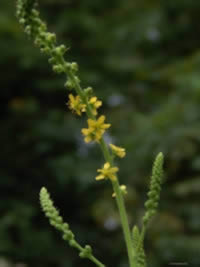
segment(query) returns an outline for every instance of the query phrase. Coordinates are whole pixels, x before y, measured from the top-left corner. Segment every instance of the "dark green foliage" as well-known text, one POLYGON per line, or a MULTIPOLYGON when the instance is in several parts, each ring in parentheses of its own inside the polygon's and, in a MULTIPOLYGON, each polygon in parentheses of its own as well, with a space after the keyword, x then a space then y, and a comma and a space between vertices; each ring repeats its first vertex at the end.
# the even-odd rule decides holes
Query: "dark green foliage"
MULTIPOLYGON (((112 126, 109 138, 115 137, 116 142, 126 147, 127 156, 121 164, 120 181, 128 186, 127 202, 130 221, 134 224, 141 221, 151 166, 154 157, 161 150, 166 156, 165 171, 166 179, 158 213, 150 225, 145 244, 146 255, 150 267, 167 266, 169 262, 187 262, 191 265, 199 265, 200 243, 200 233, 199 229, 200 213, 199 205, 200 163, 200 92, 199 69, 200 62, 199 39, 200 28, 199 23, 200 2, 195 0, 146 1, 148 0, 85 1, 41 0, 41 13, 50 25, 50 30, 57 32, 61 42, 72 48, 68 54, 69 60, 79 62, 82 86, 93 86, 98 97, 104 101, 103 110, 112 126)), ((83 266, 81 261, 51 229, 41 213, 38 201, 38 192, 44 184, 53 193, 53 197, 81 243, 89 243, 96 248, 95 254, 101 259, 105 258, 106 265, 123 267, 127 266, 125 250, 118 218, 108 185, 96 183, 94 179, 99 162, 103 161, 100 155, 93 146, 86 146, 82 141, 80 130, 84 122, 70 113, 67 108, 67 92, 63 85, 64 77, 53 74, 47 60, 32 45, 25 37, 15 17, 15 1, 2 0, 0 14, 1 109, 1 170, 0 189, 1 193, 0 212, 0 255, 15 262, 23 262, 32 267, 66 267, 83 266)))

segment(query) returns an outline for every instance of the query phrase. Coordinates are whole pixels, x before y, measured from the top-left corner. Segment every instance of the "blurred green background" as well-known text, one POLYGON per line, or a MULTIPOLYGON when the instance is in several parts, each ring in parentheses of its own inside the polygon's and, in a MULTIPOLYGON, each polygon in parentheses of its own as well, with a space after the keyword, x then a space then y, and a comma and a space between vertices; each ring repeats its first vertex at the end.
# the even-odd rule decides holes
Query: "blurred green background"
MULTIPOLYGON (((94 87, 96 94, 104 103, 100 113, 105 113, 112 127, 105 136, 107 140, 127 148, 127 158, 118 162, 120 167, 120 181, 128 186, 127 207, 131 224, 140 224, 153 161, 156 154, 161 151, 165 154, 165 181, 162 193, 159 213, 151 223, 145 242, 149 267, 160 267, 169 266, 173 262, 187 262, 189 266, 200 266, 200 30, 199 23, 200 1, 194 0, 109 0, 40 0, 42 16, 48 21, 50 31, 57 32, 59 43, 64 43, 71 48, 66 59, 79 62, 82 85, 94 87)), ((0 161, 0 267, 64 267, 95 266, 88 261, 79 259, 76 251, 68 246, 54 229, 50 227, 39 206, 38 194, 41 187, 46 186, 51 193, 56 205, 75 233, 80 244, 90 243, 94 249, 94 254, 109 267, 128 267, 127 257, 115 203, 111 197, 112 191, 108 182, 95 182, 96 170, 104 163, 101 154, 95 145, 85 145, 79 130, 86 125, 85 118, 75 117, 67 108, 68 93, 63 86, 65 78, 52 72, 45 56, 26 38, 15 17, 15 0, 1 0, 0 19, 1 116, 0 161)))

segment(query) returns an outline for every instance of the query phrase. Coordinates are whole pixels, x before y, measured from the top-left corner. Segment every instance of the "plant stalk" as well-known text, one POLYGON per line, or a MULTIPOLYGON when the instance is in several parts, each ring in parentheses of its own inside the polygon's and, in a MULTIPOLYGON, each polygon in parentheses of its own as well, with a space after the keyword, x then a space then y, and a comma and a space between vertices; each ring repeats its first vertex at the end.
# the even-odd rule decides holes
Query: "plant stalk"
POLYGON ((116 195, 116 200, 119 211, 123 231, 127 249, 129 261, 130 267, 136 267, 134 263, 134 255, 133 242, 131 238, 131 234, 128 222, 127 212, 126 211, 124 203, 124 199, 121 191, 120 188, 118 180, 112 182, 113 188, 116 195))
MULTIPOLYGON (((113 189, 116 195, 116 200, 121 220, 122 227, 124 235, 129 261, 130 267, 136 267, 134 263, 134 254, 133 243, 131 238, 131 234, 128 222, 128 219, 126 209, 124 203, 124 199, 119 185, 118 178, 117 179, 117 180, 112 182, 113 189)), ((113 160, 111 155, 108 149, 108 147, 106 143, 102 137, 99 143, 104 157, 106 161, 113 165, 113 160)), ((85 100, 84 97, 84 93, 82 89, 78 83, 73 79, 73 77, 72 73, 70 73, 70 78, 72 78, 76 86, 76 90, 79 95, 85 100)), ((88 110, 87 108, 87 113, 88 117, 93 118, 95 118, 94 117, 90 111, 89 107, 87 104, 88 110)))

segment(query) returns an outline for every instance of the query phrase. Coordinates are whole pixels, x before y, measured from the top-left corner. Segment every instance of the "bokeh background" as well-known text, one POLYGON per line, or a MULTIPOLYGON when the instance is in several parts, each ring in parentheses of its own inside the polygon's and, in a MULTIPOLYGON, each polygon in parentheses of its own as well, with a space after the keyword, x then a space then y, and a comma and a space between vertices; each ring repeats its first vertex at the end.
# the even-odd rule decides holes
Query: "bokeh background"
MULTIPOLYGON (((161 151, 165 154, 165 178, 160 205, 160 211, 151 223, 145 242, 149 267, 164 267, 177 262, 188 263, 188 266, 200 266, 200 30, 199 23, 200 1, 194 0, 68 0, 41 0, 40 7, 42 15, 48 22, 50 30, 57 33, 59 42, 71 47, 70 51, 66 56, 69 61, 77 61, 80 66, 80 75, 83 87, 92 86, 96 94, 104 103, 101 112, 105 113, 112 126, 105 138, 126 148, 127 152, 126 158, 117 162, 120 167, 120 181, 128 186, 128 193, 126 203, 131 224, 140 223, 144 211, 143 206, 148 188, 152 163, 157 153, 161 151)), ((108 182, 95 182, 96 170, 104 163, 101 154, 95 145, 85 145, 79 130, 86 125, 85 118, 76 117, 67 109, 68 93, 64 87, 65 77, 54 74, 47 62, 47 58, 39 52, 25 36, 15 17, 15 0, 1 0, 0 19, 0 60, 1 114, 0 163, 0 267, 64 267, 95 266, 88 261, 79 259, 76 251, 68 246, 57 232, 49 226, 40 209, 38 197, 41 186, 47 187, 64 218, 71 226, 81 244, 91 244, 97 257, 105 262, 107 267, 128 267, 127 257, 115 203, 111 197, 112 191, 108 182)))

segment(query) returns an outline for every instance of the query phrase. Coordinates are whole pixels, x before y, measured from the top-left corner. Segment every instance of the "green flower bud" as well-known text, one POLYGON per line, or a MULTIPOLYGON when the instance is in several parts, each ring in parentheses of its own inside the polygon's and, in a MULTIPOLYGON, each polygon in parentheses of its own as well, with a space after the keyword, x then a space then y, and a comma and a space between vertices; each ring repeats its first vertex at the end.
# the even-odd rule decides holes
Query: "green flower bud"
POLYGON ((73 247, 76 247, 77 244, 75 240, 73 239, 69 241, 69 245, 73 247))
POLYGON ((93 88, 92 87, 88 87, 84 89, 84 91, 88 97, 92 95, 93 91, 93 88))
POLYGON ((41 39, 40 38, 36 38, 34 42, 34 43, 36 46, 40 46, 41 44, 41 39))
POLYGON ((69 79, 68 79, 65 84, 64 86, 68 89, 73 89, 75 86, 73 82, 74 81, 72 81, 69 79))
POLYGON ((64 72, 63 67, 61 64, 58 64, 53 66, 53 71, 57 73, 61 73, 64 72))
POLYGON ((80 78, 79 80, 78 76, 74 76, 74 78, 76 82, 76 83, 80 84, 80 78))
POLYGON ((72 71, 77 72, 78 70, 78 64, 76 62, 72 62, 71 65, 71 67, 72 71))
POLYGON ((30 35, 31 33, 31 28, 28 24, 28 26, 26 26, 24 30, 26 34, 30 35))
POLYGON ((51 44, 52 43, 56 43, 56 35, 53 33, 48 33, 46 37, 47 42, 51 44))
POLYGON ((25 24, 25 19, 23 18, 22 17, 19 21, 20 24, 23 25, 25 24))
POLYGON ((51 51, 49 47, 43 47, 45 48, 41 48, 41 52, 46 54, 50 54, 51 51))
POLYGON ((32 9, 32 14, 34 17, 38 17, 39 16, 39 12, 35 9, 32 9))
POLYGON ((69 230, 69 225, 67 223, 63 223, 62 225, 62 229, 64 233, 65 231, 69 230))
POLYGON ((56 64, 56 59, 53 57, 51 57, 48 61, 49 63, 53 65, 56 64))
POLYGON ((85 248, 85 253, 89 254, 88 255, 92 253, 92 249, 90 245, 86 245, 85 248))
POLYGON ((80 252, 79 255, 80 258, 85 258, 85 253, 84 252, 80 252))

